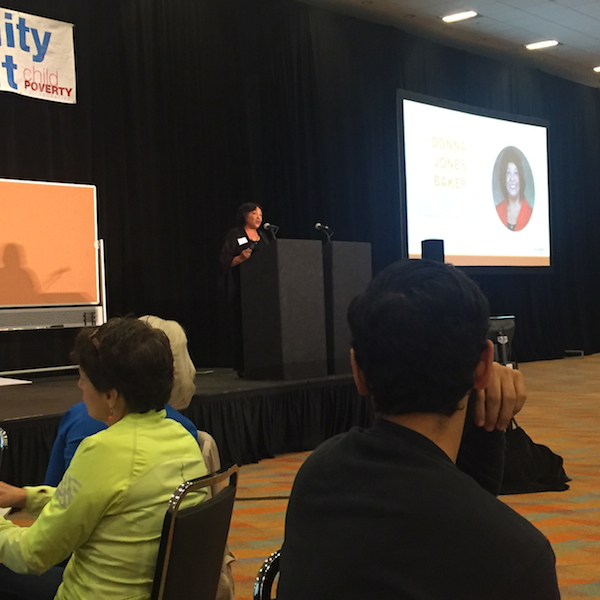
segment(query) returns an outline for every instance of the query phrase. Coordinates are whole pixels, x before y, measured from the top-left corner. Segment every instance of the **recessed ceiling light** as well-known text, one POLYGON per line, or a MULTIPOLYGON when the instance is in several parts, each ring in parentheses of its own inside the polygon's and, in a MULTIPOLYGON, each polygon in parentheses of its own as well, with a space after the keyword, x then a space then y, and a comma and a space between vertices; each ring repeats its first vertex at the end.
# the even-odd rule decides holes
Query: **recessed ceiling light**
POLYGON ((547 48, 552 47, 558 45, 559 42, 555 40, 547 40, 538 42, 534 43, 528 44, 525 47, 529 50, 534 50, 547 48))
POLYGON ((596 66, 598 67, 594 67, 593 70, 598 73, 600 73, 600 66, 596 66))
POLYGON ((447 23, 451 23, 468 19, 475 17, 478 13, 474 11, 467 11, 453 14, 442 17, 442 20, 447 23))

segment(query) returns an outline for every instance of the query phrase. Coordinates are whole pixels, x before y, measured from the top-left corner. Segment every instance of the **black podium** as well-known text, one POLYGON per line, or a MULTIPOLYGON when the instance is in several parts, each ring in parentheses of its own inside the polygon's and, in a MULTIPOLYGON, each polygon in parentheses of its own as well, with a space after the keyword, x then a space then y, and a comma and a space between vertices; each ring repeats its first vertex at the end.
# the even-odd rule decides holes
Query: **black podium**
POLYGON ((250 379, 300 379, 327 376, 327 368, 322 245, 320 241, 279 239, 273 242, 240 266, 243 325, 245 376, 250 379))
POLYGON ((365 289, 372 277, 371 243, 335 241, 326 243, 323 248, 325 300, 327 356, 329 374, 343 374, 351 372, 349 351, 350 347, 350 331, 347 322, 347 309, 353 298, 365 289))

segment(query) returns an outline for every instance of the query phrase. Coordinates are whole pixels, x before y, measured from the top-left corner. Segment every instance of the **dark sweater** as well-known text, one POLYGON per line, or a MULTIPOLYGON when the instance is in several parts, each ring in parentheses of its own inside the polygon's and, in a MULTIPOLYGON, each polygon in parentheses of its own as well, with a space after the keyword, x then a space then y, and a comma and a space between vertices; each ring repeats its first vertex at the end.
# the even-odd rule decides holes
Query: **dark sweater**
POLYGON ((553 600, 559 598, 554 554, 547 539, 532 525, 458 469, 443 451, 427 438, 411 430, 379 418, 371 429, 355 428, 324 443, 309 457, 299 471, 294 484, 287 513, 278 596, 279 600, 382 600, 386 599, 445 600, 553 600))

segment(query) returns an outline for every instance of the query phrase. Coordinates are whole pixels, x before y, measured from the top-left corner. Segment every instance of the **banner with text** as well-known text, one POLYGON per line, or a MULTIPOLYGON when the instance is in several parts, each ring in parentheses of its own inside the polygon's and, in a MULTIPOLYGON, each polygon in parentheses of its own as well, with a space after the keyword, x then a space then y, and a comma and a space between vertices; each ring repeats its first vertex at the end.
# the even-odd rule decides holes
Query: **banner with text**
POLYGON ((0 91, 6 91, 40 99, 72 104, 76 104, 76 88, 73 28, 72 24, 2 8, 0 8, 0 91))

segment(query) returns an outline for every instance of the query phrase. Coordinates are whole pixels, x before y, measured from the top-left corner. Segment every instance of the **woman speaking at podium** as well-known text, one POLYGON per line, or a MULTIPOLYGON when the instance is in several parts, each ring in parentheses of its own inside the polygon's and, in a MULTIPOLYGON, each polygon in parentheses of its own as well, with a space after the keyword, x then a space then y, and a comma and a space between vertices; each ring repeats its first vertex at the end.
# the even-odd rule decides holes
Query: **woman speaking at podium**
POLYGON ((244 377, 242 309, 239 266, 267 245, 270 241, 260 228, 263 220, 263 211, 260 205, 251 201, 240 206, 237 211, 235 220, 236 226, 227 233, 220 255, 221 277, 221 286, 225 291, 232 310, 233 322, 232 326, 233 330, 234 362, 233 367, 240 377, 244 377))

